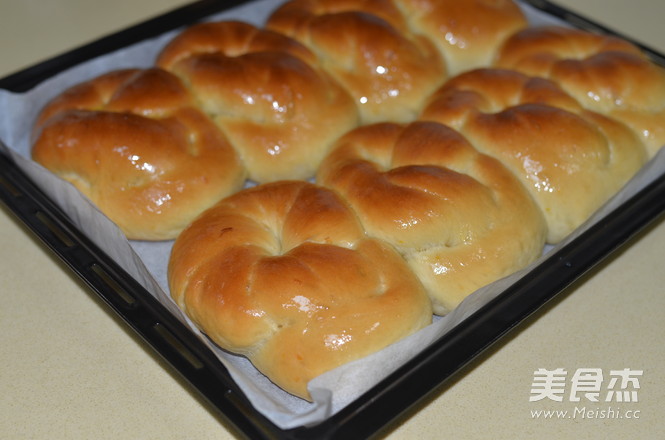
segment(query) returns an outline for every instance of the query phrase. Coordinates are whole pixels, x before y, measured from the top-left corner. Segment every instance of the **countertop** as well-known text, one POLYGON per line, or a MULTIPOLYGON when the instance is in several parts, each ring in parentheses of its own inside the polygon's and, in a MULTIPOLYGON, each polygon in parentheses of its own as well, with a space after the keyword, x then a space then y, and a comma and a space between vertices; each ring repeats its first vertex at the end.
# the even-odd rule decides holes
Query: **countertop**
MULTIPOLYGON (((665 430, 665 352, 662 341, 665 328, 665 269, 665 223, 659 220, 582 278, 426 399, 386 429, 382 436, 391 439, 467 439, 472 438, 517 439, 579 438, 594 439, 661 438, 665 430), (545 369, 552 375, 560 368, 566 371, 566 388, 560 403, 549 398, 530 402, 545 369), (604 375, 599 402, 588 401, 583 392, 571 393, 572 384, 585 385, 583 373, 604 375), (626 370, 632 380, 625 384, 632 401, 603 400, 611 390, 620 390, 618 381, 612 386, 609 379, 626 370), (547 415, 537 411, 567 411, 566 416, 547 415), (583 397, 576 403, 572 394, 583 397)), ((0 439, 218 439, 235 438, 236 433, 165 364, 17 219, 0 203, 0 333, 2 337, 0 356, 0 439)), ((0 0, 0 77, 186 3, 178 0, 116 1, 51 0, 47 2, 0 0)), ((665 33, 662 29, 665 2, 653 0, 561 0, 559 4, 586 15, 661 52, 665 52, 665 33)))

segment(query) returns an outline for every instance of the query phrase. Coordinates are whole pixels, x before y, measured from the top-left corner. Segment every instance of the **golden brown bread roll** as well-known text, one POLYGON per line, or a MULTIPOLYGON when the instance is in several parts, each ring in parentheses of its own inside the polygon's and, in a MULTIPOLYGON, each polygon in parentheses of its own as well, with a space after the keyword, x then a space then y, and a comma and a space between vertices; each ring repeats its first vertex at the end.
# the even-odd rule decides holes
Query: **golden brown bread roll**
POLYGON ((519 70, 533 76, 543 76, 554 81, 586 107, 619 120, 630 126, 643 139, 651 157, 665 144, 665 70, 650 61, 637 46, 617 37, 596 34, 582 30, 555 26, 545 26, 526 29, 515 34, 506 41, 495 61, 497 67, 519 70))
POLYGON ((242 187, 246 173, 237 155, 221 131, 195 107, 195 102, 178 78, 160 69, 129 69, 111 72, 73 87, 57 97, 43 109, 35 126, 35 140, 32 152, 33 159, 75 186, 92 201, 132 239, 147 240, 173 239, 195 217, 220 199, 242 187))
POLYGON ((400 13, 389 0, 293 0, 285 3, 270 16, 266 26, 296 39, 311 49, 317 56, 322 67, 337 79, 351 93, 359 108, 363 123, 382 121, 395 121, 404 122, 412 120, 420 110, 425 97, 446 79, 446 67, 433 43, 423 36, 409 31, 400 13))
POLYGON ((432 312, 445 315, 474 290, 523 267, 540 255, 544 241, 557 242, 585 220, 641 166, 648 156, 640 140, 624 123, 641 135, 652 153, 665 141, 663 73, 627 42, 556 28, 515 32, 527 25, 518 5, 508 0, 290 0, 271 15, 266 29, 235 21, 193 25, 173 39, 158 56, 156 69, 116 71, 72 88, 45 107, 36 126, 34 158, 82 190, 133 239, 172 239, 196 217, 175 242, 169 265, 169 287, 175 301, 210 338, 225 349, 247 356, 259 370, 287 391, 308 399, 307 383, 321 373, 381 349, 429 324, 432 312), (282 181, 258 186, 218 200, 240 189, 247 176, 258 182, 311 178, 325 156, 317 177, 329 189, 300 181, 282 181), (452 74, 488 64, 495 58, 497 64, 552 79, 534 78, 513 71, 481 69, 458 76, 433 93, 452 74), (359 122, 395 121, 356 128, 359 122))
POLYGON ((433 122, 416 122, 406 125, 383 123, 360 127, 342 137, 322 164, 317 176, 318 182, 339 192, 358 213, 359 219, 370 235, 387 241, 395 246, 424 284, 432 300, 435 313, 444 314, 451 310, 473 291, 523 267, 541 255, 546 235, 546 226, 540 210, 518 180, 498 161, 475 150, 461 134, 446 126, 433 122))
POLYGON ((261 185, 244 190, 222 201, 203 214, 179 236, 174 245, 169 266, 169 283, 174 300, 209 337, 223 348, 246 356, 265 375, 282 388, 298 396, 308 399, 307 383, 316 376, 345 363, 377 351, 429 324, 432 318, 429 300, 421 284, 394 249, 381 241, 367 237, 352 210, 331 190, 301 181, 285 181, 261 185))
POLYGON ((241 156, 251 179, 257 182, 266 182, 289 178, 294 179, 310 179, 331 144, 339 135, 358 124, 358 110, 348 93, 325 73, 316 67, 315 59, 308 49, 288 37, 241 22, 224 21, 193 25, 179 34, 164 48, 157 61, 158 65, 173 72, 182 78, 196 97, 198 104, 222 129, 241 156))
POLYGON ((548 242, 557 243, 581 224, 625 183, 643 165, 647 158, 645 147, 638 137, 624 124, 594 112, 583 109, 581 105, 552 82, 543 78, 530 77, 515 71, 496 69, 476 69, 451 79, 433 95, 421 118, 447 124, 463 133, 477 149, 500 160, 521 180, 542 209, 548 225, 548 242))
POLYGON ((463 71, 479 67, 486 67, 491 63, 503 41, 512 34, 529 25, 526 18, 517 4, 512 0, 394 0, 407 19, 413 29, 417 29, 428 37, 434 42, 447 63, 449 75, 453 76, 463 71))

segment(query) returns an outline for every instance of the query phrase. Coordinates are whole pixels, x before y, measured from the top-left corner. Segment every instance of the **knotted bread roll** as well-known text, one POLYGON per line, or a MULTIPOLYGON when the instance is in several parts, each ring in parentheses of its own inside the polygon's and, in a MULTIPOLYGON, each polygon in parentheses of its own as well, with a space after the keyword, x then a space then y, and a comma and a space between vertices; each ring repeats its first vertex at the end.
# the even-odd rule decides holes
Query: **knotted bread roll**
POLYGON ((133 239, 172 239, 185 227, 174 243, 168 269, 169 287, 175 302, 210 339, 225 349, 246 356, 264 375, 289 392, 309 400, 308 382, 324 372, 377 351, 431 323, 432 313, 446 314, 476 289, 526 266, 540 255, 546 240, 554 244, 582 223, 642 165, 648 156, 636 130, 654 153, 665 137, 663 73, 629 43, 576 31, 547 28, 518 32, 528 24, 519 7, 510 0, 290 0, 271 14, 265 29, 237 21, 199 23, 181 32, 160 52, 154 69, 115 71, 70 89, 47 106, 37 122, 33 157, 83 191, 133 239), (238 192, 247 177, 262 184, 238 192), (475 69, 493 62, 513 70, 475 69), (294 180, 312 178, 318 169, 318 185, 294 180), (450 73, 468 72, 448 80, 450 73))
POLYGON ((478 67, 486 67, 491 63, 504 40, 514 33, 526 27, 529 23, 520 8, 513 0, 394 0, 411 26, 431 39, 436 45, 446 62, 450 76, 478 67))
POLYGON ((390 0, 291 0, 279 7, 269 18, 266 26, 296 39, 311 49, 317 56, 322 67, 332 75, 350 92, 359 108, 363 123, 382 121, 410 121, 417 115, 426 96, 437 88, 446 78, 446 67, 434 44, 427 38, 416 32, 410 31, 403 17, 390 0))
POLYGON ((433 122, 415 122, 407 125, 382 123, 360 127, 342 137, 322 164, 317 177, 318 182, 339 192, 352 206, 369 235, 383 239, 395 246, 424 284, 432 300, 435 313, 443 315, 454 308, 473 291, 523 267, 541 255, 546 235, 546 226, 540 210, 518 180, 497 160, 478 152, 461 134, 446 126, 433 122))
POLYGON ((220 130, 195 105, 195 101, 178 78, 163 70, 154 68, 145 70, 131 69, 114 71, 77 85, 59 95, 43 109, 35 125, 33 159, 64 179, 72 183, 121 228, 130 239, 149 240, 173 239, 192 219, 219 200, 242 187, 246 173, 236 153, 220 130))
POLYGON ((544 26, 525 29, 511 36, 504 44, 495 62, 496 67, 518 70, 532 76, 543 76, 554 81, 586 107, 626 123, 642 138, 651 157, 665 144, 665 69, 651 62, 638 47, 618 37, 596 34, 582 30, 555 26, 544 26))
POLYGON ((181 77, 196 97, 198 104, 222 129, 241 156, 251 179, 259 183, 285 179, 306 179, 311 177, 332 143, 339 135, 358 124, 358 110, 348 93, 327 74, 317 67, 317 61, 311 52, 299 43, 281 34, 236 21, 221 21, 193 25, 177 35, 160 53, 157 64, 181 77))
POLYGON ((310 399, 306 384, 316 376, 345 363, 373 353, 429 324, 432 318, 430 302, 421 284, 396 251, 384 242, 367 237, 354 212, 332 191, 303 181, 285 181, 261 185, 242 191, 224 200, 203 214, 179 236, 174 245, 169 266, 169 284, 174 300, 208 336, 223 348, 246 356, 262 372, 276 384, 295 395, 310 399))
POLYGON ((626 182, 631 178, 647 159, 645 147, 638 137, 624 124, 584 108, 551 81, 522 74, 515 71, 496 69, 476 69, 451 79, 433 95, 421 118, 446 124, 462 132, 477 149, 498 159, 520 179, 541 208, 548 223, 548 242, 556 243, 579 226, 626 182))

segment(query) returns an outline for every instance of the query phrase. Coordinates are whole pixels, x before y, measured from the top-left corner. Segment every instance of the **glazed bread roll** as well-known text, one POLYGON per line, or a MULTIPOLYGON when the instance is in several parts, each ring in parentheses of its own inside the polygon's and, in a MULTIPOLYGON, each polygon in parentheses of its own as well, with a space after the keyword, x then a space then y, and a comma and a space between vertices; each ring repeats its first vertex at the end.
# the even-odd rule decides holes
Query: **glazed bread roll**
POLYGON ((238 156, 223 134, 195 105, 195 101, 178 78, 163 70, 154 68, 143 70, 131 69, 114 71, 75 86, 59 95, 42 110, 35 127, 32 157, 55 174, 70 182, 97 205, 130 239, 145 240, 173 239, 192 219, 219 200, 242 187, 246 174, 238 156))
POLYGON ((434 42, 446 62, 450 76, 475 68, 490 65, 503 41, 514 33, 528 26, 527 19, 517 4, 512 0, 394 0, 413 29, 417 29, 434 42))
POLYGON ((436 89, 446 79, 446 67, 434 45, 430 40, 417 33, 410 32, 403 17, 390 0, 318 0, 292 0, 279 7, 269 18, 266 26, 300 41, 316 54, 322 67, 338 80, 351 94, 359 108, 363 124, 381 121, 393 121, 404 122, 412 120, 422 108, 425 97, 436 89))
POLYGON ((225 199, 203 214, 180 235, 174 245, 169 266, 169 283, 174 300, 211 339, 225 349, 244 355, 273 382, 292 394, 309 399, 307 384, 314 377, 345 363, 373 353, 429 324, 432 318, 429 300, 421 284, 396 251, 384 242, 367 237, 354 212, 332 191, 303 181, 284 181, 255 186, 225 199))
POLYGON ((181 77, 191 90, 202 110, 212 118, 224 132, 238 151, 248 171, 250 179, 260 183, 284 179, 306 179, 311 177, 332 143, 340 134, 358 125, 358 110, 348 93, 328 75, 316 66, 316 60, 308 49, 286 36, 245 23, 233 21, 223 21, 195 25, 185 30, 174 38, 159 55, 157 64, 181 77))
POLYGON ((619 120, 630 126, 643 140, 651 157, 665 144, 665 69, 653 63, 635 45, 616 37, 596 34, 576 29, 553 26, 544 26, 525 29, 513 35, 505 42, 495 62, 496 67, 518 70, 533 76, 543 76, 554 81, 586 107, 619 120))
POLYGON ((548 225, 548 242, 556 243, 579 226, 623 185, 647 160, 646 150, 640 139, 624 124, 584 108, 551 81, 522 74, 515 71, 496 69, 478 69, 458 75, 449 81, 433 95, 421 118, 446 124, 462 132, 477 149, 498 159, 520 179, 541 208, 548 225))
POLYGON ((339 192, 353 207, 369 235, 383 239, 395 246, 424 284, 433 302, 434 312, 442 315, 453 309, 468 295, 479 288, 524 267, 541 255, 546 235, 545 222, 539 209, 518 180, 498 160, 477 152, 461 134, 446 126, 433 122, 415 122, 408 124, 382 123, 360 127, 341 138, 323 163, 317 176, 318 182, 339 192))
POLYGON ((529 28, 521 9, 511 0, 289 0, 270 14, 264 28, 238 21, 204 22, 181 31, 159 52, 154 68, 117 70, 70 88, 47 105, 35 123, 33 158, 83 192, 133 240, 175 240, 168 264, 168 285, 174 301, 203 333, 224 349, 247 357, 260 372, 289 393, 311 400, 308 382, 325 372, 378 351, 432 323, 432 314, 445 315, 477 289, 527 266, 541 255, 545 243, 556 243, 579 226, 610 197, 665 143, 665 73, 626 41, 558 27, 529 28), (242 190, 248 178, 258 185, 242 190))

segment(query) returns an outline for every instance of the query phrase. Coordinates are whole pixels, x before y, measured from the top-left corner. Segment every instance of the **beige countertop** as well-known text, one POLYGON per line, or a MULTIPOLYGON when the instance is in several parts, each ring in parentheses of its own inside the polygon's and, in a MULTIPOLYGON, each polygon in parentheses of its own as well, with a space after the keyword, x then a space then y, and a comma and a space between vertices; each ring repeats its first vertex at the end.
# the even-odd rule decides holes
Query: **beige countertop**
MULTIPOLYGON (((665 223, 660 221, 631 241, 629 245, 597 267, 444 386, 390 427, 384 435, 391 439, 491 438, 496 439, 586 438, 591 439, 661 438, 665 430, 665 351, 662 340, 665 328, 665 269, 665 223), (546 399, 536 402, 529 401, 536 370, 566 369, 567 386, 561 402, 546 399), (614 370, 640 371, 637 402, 604 402, 614 370), (571 400, 572 375, 588 369, 604 373, 600 402, 571 400), (534 415, 538 410, 562 410, 575 417, 551 418, 534 415)), ((12 212, 0 203, 0 333, 2 337, 0 356, 0 439, 217 439, 234 438, 233 432, 111 311, 13 216, 12 212)), ((115 1, 51 0, 47 2, 0 0, 0 77, 47 58, 185 3, 179 0, 115 1)), ((665 2, 654 0, 561 0, 559 4, 574 9, 665 53, 665 33, 662 29, 665 2)))

